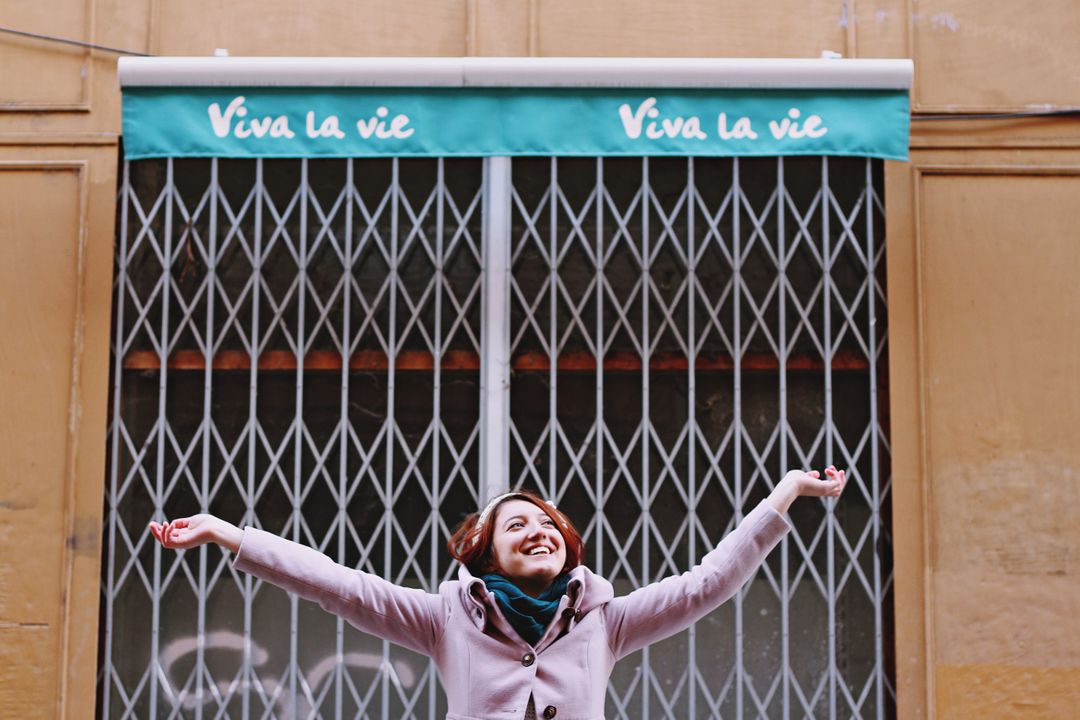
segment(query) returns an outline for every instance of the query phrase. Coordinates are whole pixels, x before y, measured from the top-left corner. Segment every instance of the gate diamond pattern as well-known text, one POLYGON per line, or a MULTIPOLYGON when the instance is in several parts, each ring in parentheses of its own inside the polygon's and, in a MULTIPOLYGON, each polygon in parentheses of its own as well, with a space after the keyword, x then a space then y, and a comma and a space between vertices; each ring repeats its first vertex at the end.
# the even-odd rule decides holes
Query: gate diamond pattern
POLYGON ((842 501, 802 501, 793 508, 794 530, 751 585, 730 604, 689 630, 622 663, 609 689, 608 708, 615 717, 856 717, 892 715, 893 693, 884 664, 884 607, 891 583, 886 525, 888 442, 879 417, 885 343, 880 163, 858 160, 552 159, 515 162, 511 333, 515 363, 511 409, 512 481, 556 499, 574 517, 585 518, 591 564, 625 592, 689 568, 767 494, 786 467, 851 467, 852 487, 842 501))
POLYGON ((307 543, 352 566, 433 591, 453 572, 442 547, 458 516, 477 505, 478 368, 454 358, 479 355, 481 170, 479 161, 279 162, 171 161, 125 165, 117 259, 113 413, 109 488, 101 713, 110 717, 434 716, 445 702, 428 661, 372 639, 230 568, 226 555, 209 547, 186 553, 162 552, 147 540, 146 519, 208 511, 307 543))
POLYGON ((454 573, 442 546, 456 522, 498 487, 535 487, 574 517, 586 535, 590 564, 624 592, 689 567, 766 494, 785 467, 836 465, 850 468, 851 483, 841 502, 800 501, 792 510, 795 529, 740 596, 692 628, 621 663, 608 691, 611 717, 882 717, 895 714, 887 656, 892 572, 890 566, 883 219, 880 162, 842 159, 519 159, 513 160, 503 194, 479 159, 295 161, 164 160, 126 163, 120 190, 106 516, 99 716, 108 717, 442 717, 446 702, 428 660, 354 631, 342 622, 230 568, 228 555, 214 548, 166 553, 149 541, 145 521, 206 511, 290 537, 352 566, 431 591, 454 573), (481 366, 492 337, 506 343, 510 359, 507 478, 480 478, 483 425, 481 366), (509 243, 508 335, 487 335, 484 300, 500 280, 484 254, 498 243, 509 243), (510 237, 497 238, 483 216, 493 206, 509 211, 510 237))

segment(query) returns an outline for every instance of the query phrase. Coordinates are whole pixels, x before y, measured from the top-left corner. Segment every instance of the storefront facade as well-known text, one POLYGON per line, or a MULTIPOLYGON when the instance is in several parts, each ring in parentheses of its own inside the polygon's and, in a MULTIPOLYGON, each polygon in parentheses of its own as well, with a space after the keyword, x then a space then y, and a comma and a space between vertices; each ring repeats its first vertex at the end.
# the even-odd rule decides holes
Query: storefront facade
POLYGON ((169 711, 439 717, 445 712, 433 665, 347 628, 229 572, 218 553, 181 559, 143 544, 146 507, 174 516, 185 506, 237 518, 322 548, 343 562, 432 592, 455 573, 441 547, 462 515, 510 488, 534 488, 587 525, 588 563, 626 592, 689 567, 762 498, 787 465, 850 467, 859 492, 841 507, 809 502, 796 511, 796 532, 762 578, 724 612, 626 662, 607 699, 616 717, 894 713, 891 641, 888 445, 879 392, 887 349, 882 159, 906 152, 910 62, 774 61, 231 60, 136 59, 120 63, 126 127, 118 245, 109 498, 102 715, 169 711))
MULTIPOLYGON (((1070 708, 1077 666, 1067 631, 1076 525, 1063 513, 1077 458, 1070 456, 1071 285, 1075 142, 1068 119, 929 121, 913 126, 911 162, 842 157, 614 156, 353 157, 118 160, 119 102, 112 55, 17 42, 10 51, 15 102, 3 118, 9 260, 6 367, 12 372, 10 534, 5 560, 14 590, 4 612, 5 664, 18 668, 4 695, 24 716, 81 713, 91 703, 114 717, 180 708, 184 715, 271 709, 431 715, 440 705, 431 670, 231 575, 223 558, 207 554, 178 563, 138 537, 140 516, 195 500, 253 516, 345 560, 428 587, 446 575, 438 541, 448 523, 487 493, 488 467, 558 498, 597 537, 591 561, 627 588, 686 567, 763 488, 775 466, 846 458, 862 478, 845 512, 795 519, 805 531, 714 624, 652 651, 612 683, 611 715, 964 715, 993 707, 1070 708), (179 613, 203 644, 158 631, 179 613), (797 632, 822 633, 809 641, 828 656, 802 657, 797 632), (290 638, 321 636, 340 663, 290 638), (206 621, 225 613, 243 620, 233 629, 206 621), (1052 487, 1037 480, 1046 474, 1070 479, 1052 487), (271 616, 281 629, 260 640, 271 616)), ((672 11, 669 28, 622 6, 618 33, 591 11, 545 3, 433 5, 439 23, 377 12, 386 27, 363 23, 366 54, 673 55, 852 55, 914 57, 913 115, 1019 110, 1073 87, 1053 62, 1032 83, 991 71, 989 31, 1010 26, 1004 10, 934 21, 889 7, 828 10, 738 11, 715 31, 672 11), (943 79, 945 36, 983 63, 964 83, 943 79), (768 47, 753 30, 767 20, 792 31, 768 47)), ((189 27, 227 28, 234 19, 156 6, 141 31, 106 23, 108 8, 77 12, 98 43, 173 55, 210 53, 189 27)), ((315 51, 265 28, 228 46, 232 55, 315 51)), ((355 55, 356 34, 325 26, 318 47, 355 55)), ((1073 11, 1062 6, 1055 22, 1026 18, 1049 43, 1073 11)))

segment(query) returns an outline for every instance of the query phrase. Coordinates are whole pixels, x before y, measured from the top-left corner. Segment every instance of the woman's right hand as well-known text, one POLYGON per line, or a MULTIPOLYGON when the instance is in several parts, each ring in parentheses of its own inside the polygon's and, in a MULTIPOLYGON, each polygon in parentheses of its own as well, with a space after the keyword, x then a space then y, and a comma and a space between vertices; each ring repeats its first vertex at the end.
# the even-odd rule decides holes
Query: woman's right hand
POLYGON ((154 536, 164 547, 174 549, 189 549, 211 542, 216 543, 234 553, 238 550, 242 536, 242 530, 234 525, 209 514, 200 514, 185 518, 181 518, 162 524, 155 522, 149 523, 149 529, 154 536))

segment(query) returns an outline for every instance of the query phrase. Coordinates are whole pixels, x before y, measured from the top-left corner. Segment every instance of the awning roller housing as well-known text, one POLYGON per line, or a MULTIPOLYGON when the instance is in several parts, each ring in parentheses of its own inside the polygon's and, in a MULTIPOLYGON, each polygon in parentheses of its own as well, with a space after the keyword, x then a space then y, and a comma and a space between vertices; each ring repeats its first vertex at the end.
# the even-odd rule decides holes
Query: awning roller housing
POLYGON ((126 57, 119 60, 119 79, 122 87, 497 87, 720 88, 823 89, 910 89, 913 76, 913 62, 906 59, 735 59, 662 58, 502 58, 480 57, 458 58, 373 57, 365 58, 289 57, 158 57, 150 58, 126 57))

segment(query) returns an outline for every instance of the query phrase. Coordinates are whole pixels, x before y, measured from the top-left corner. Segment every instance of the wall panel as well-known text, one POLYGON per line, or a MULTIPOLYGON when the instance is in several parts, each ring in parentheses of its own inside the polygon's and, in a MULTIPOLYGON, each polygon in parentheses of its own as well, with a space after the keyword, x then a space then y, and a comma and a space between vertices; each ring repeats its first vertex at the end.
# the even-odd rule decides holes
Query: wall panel
MULTIPOLYGON (((90 77, 89 51, 75 46, 59 46, 39 40, 7 34, 0 36, 0 111, 21 110, 88 110, 90 100, 88 92, 90 77)), ((0 26, 31 32, 93 42, 92 34, 93 0, 62 0, 58 2, 40 3, 29 0, 6 0, 0 8, 0 26)))
POLYGON ((909 0, 911 56, 918 60, 913 104, 920 111, 957 112, 1018 110, 1047 105, 1080 105, 1080 42, 1080 5, 1073 0, 1047 0, 1038 4, 976 0, 909 0))
POLYGON ((823 49, 846 53, 848 35, 845 5, 827 0, 785 0, 769 3, 767 8, 752 0, 718 3, 707 0, 689 0, 677 3, 651 2, 647 0, 601 0, 585 3, 568 0, 535 0, 537 4, 536 18, 537 54, 548 56, 612 56, 819 57, 823 49))
POLYGON ((849 0, 843 5, 847 9, 842 22, 849 30, 849 39, 845 56, 855 58, 906 58, 911 57, 908 46, 909 14, 907 4, 908 0, 849 0))
MULTIPOLYGON (((1048 167, 1053 154, 1028 155, 1030 165, 974 164, 971 157, 953 153, 971 165, 917 164, 913 174, 914 279, 891 266, 893 417, 906 417, 919 428, 902 427, 897 434, 896 511, 898 678, 902 716, 981 717, 1065 717, 1080 701, 1080 653, 1072 639, 1080 635, 1080 575, 1074 559, 1080 536, 1076 505, 1080 492, 1080 455, 1071 439, 1080 407, 1080 394, 1073 379, 1080 373, 1076 243, 1080 214, 1080 170, 1048 167), (899 342, 914 323, 919 351, 915 356, 899 342), (905 296, 914 299, 918 311, 911 316, 896 302, 905 296)), ((890 234, 890 263, 906 264, 903 234, 890 234)), ((903 221, 889 227, 903 233, 903 221)), ((904 198, 891 198, 901 208, 904 198)))
POLYGON ((32 714, 55 704, 60 677, 52 670, 61 664, 64 592, 68 576, 66 543, 70 486, 68 470, 68 421, 78 280, 82 174, 79 165, 45 166, 0 166, 0 229, 0 286, 7 289, 0 301, 0 366, 4 373, 5 410, 0 419, 0 444, 7 474, 0 511, 0 623, 5 629, 4 667, 16 667, 26 658, 29 672, 5 673, 0 703, 32 714))
POLYGON ((277 0, 246 0, 224 3, 213 0, 195 0, 183 3, 152 0, 151 52, 164 55, 211 55, 216 48, 227 48, 231 55, 332 56, 377 56, 381 55, 450 56, 466 55, 466 0, 427 0, 405 3, 386 0, 309 4, 277 0))
POLYGON ((96 651, 107 366, 112 208, 115 178, 115 148, 83 150, 48 148, 0 148, 0 311, 0 372, 3 376, 5 401, 0 412, 0 454, 5 462, 0 494, 0 679, 0 706, 13 717, 82 717, 93 696, 96 651))
POLYGON ((535 41, 534 24, 536 7, 534 0, 472 0, 469 4, 468 54, 479 56, 529 56, 535 54, 535 41))

